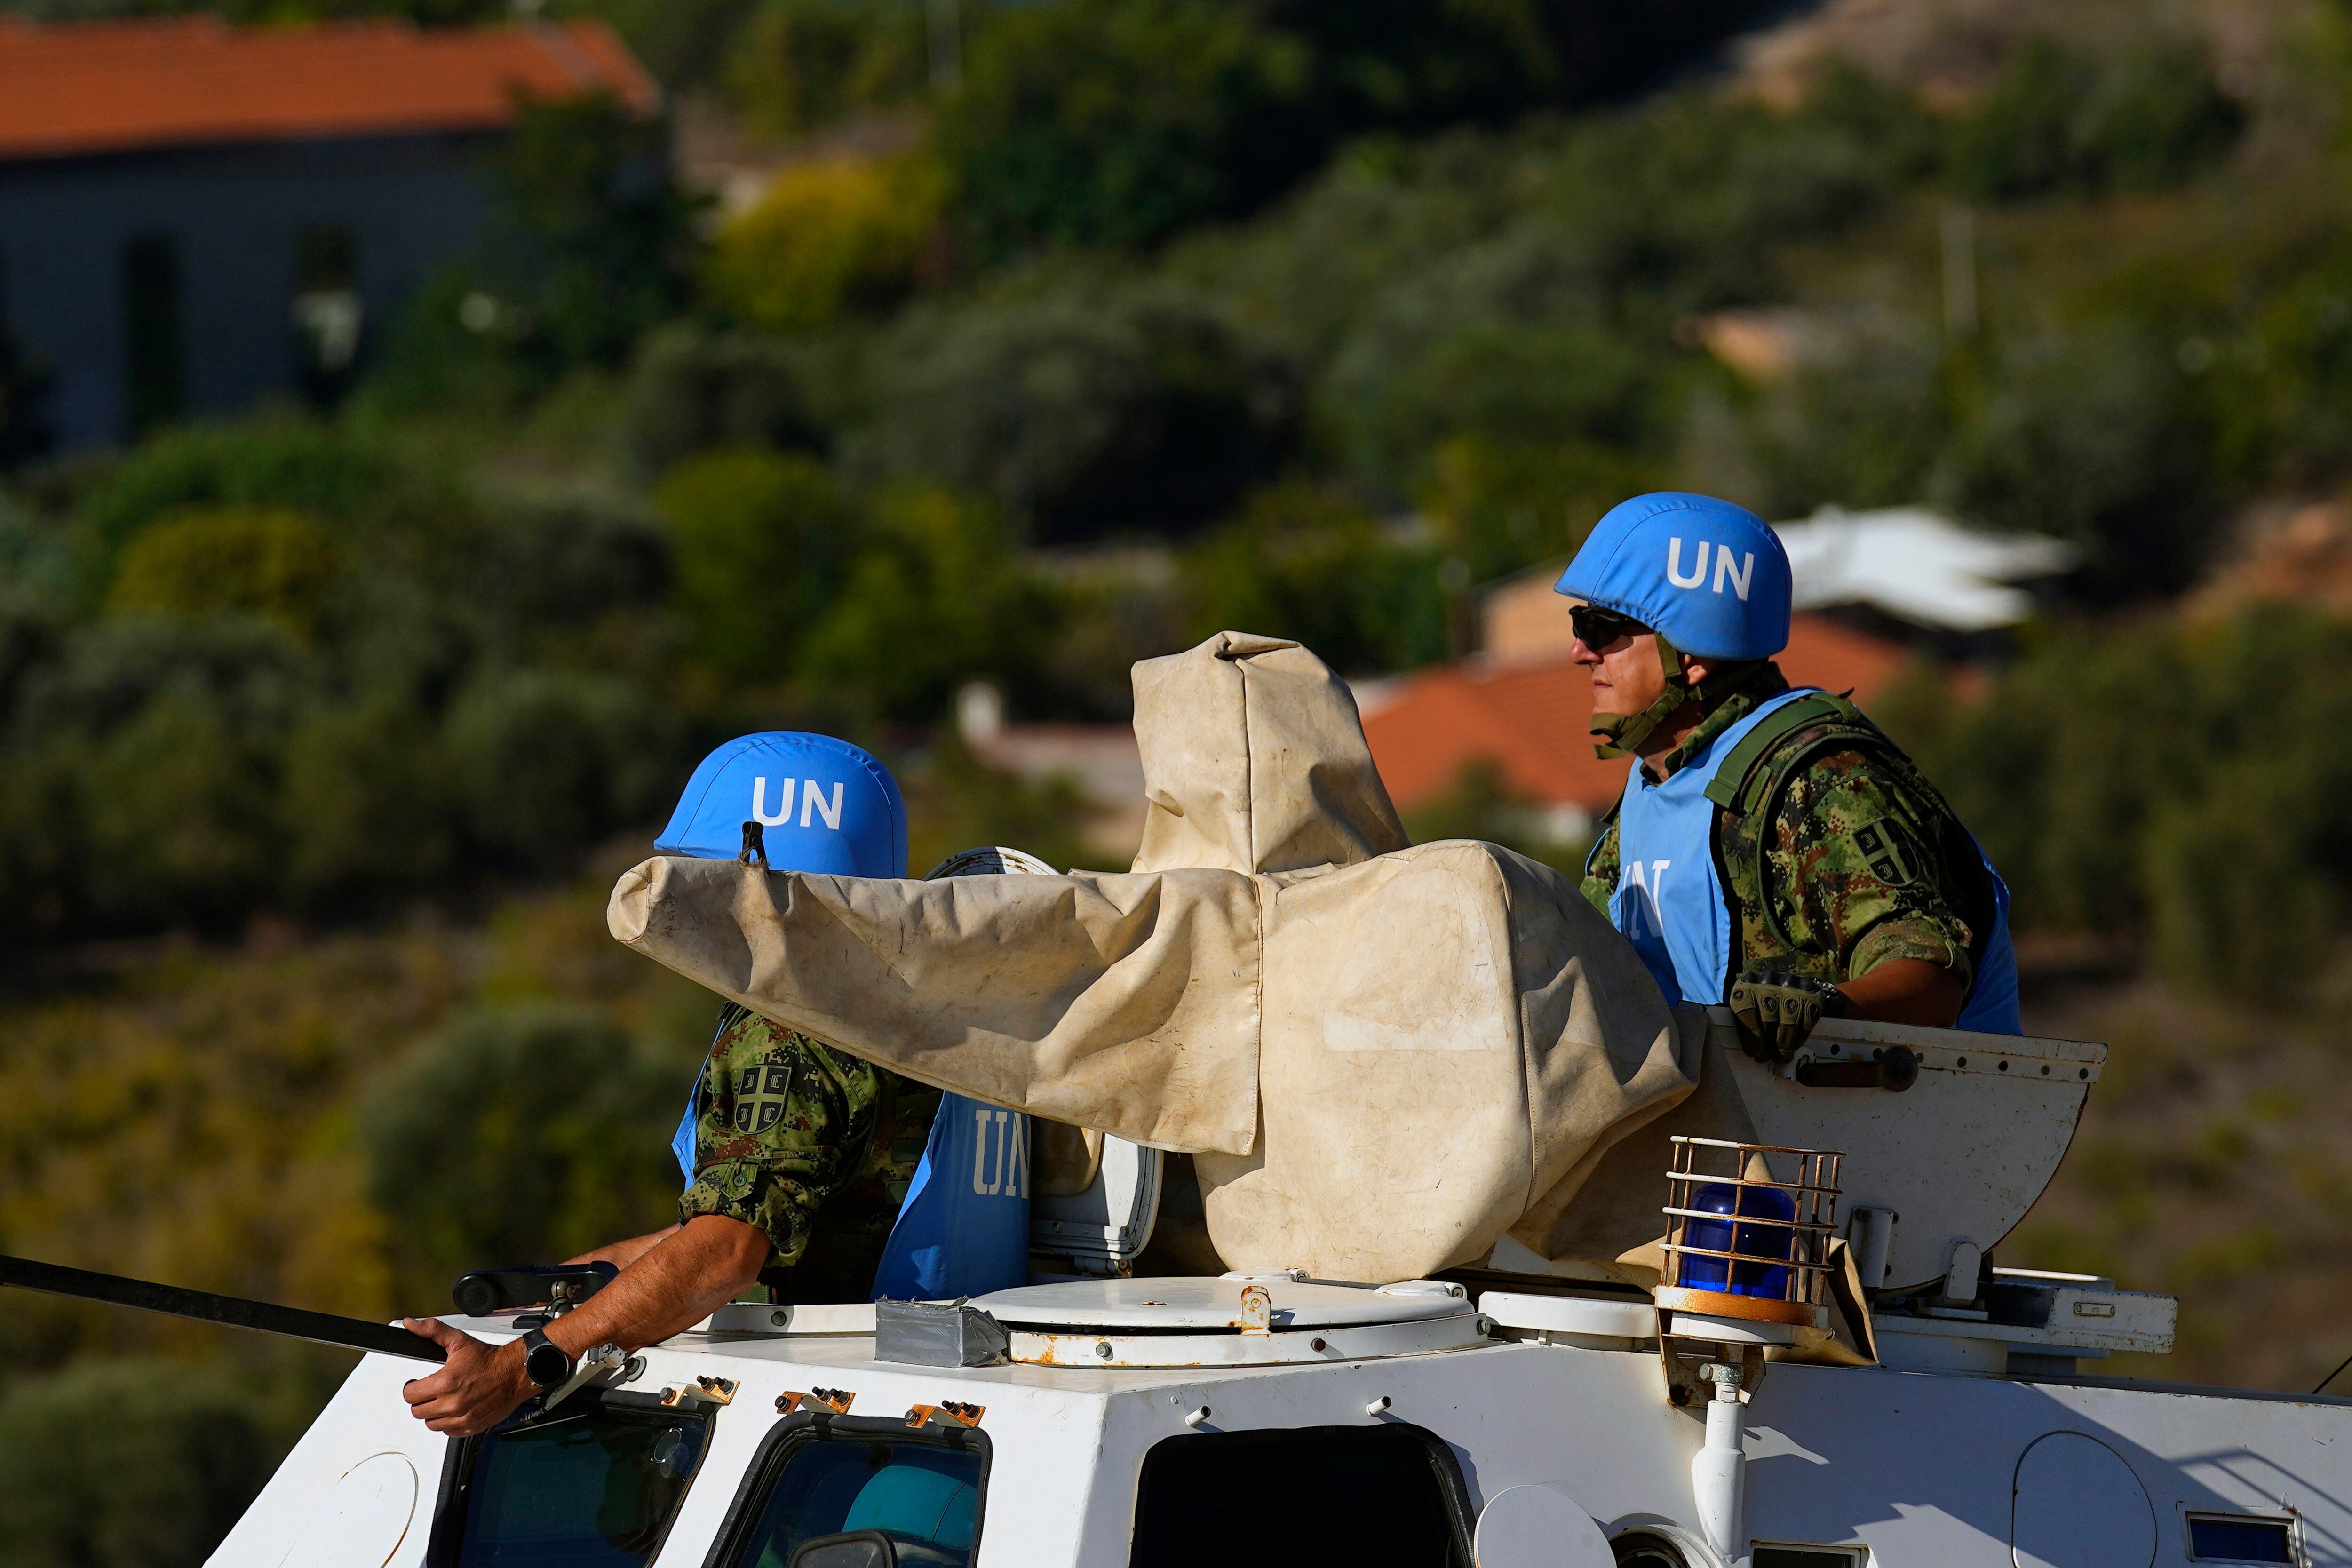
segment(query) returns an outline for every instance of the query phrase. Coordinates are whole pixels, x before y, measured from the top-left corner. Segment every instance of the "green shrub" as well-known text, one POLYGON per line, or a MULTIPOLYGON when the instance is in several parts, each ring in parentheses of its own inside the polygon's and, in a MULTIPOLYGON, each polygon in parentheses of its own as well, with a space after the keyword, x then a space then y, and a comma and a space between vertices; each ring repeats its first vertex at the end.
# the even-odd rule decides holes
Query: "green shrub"
POLYGON ((1759 399, 1750 447, 1766 484, 1765 504, 1775 517, 1804 516, 1827 504, 1854 510, 1916 503, 1925 493, 1954 435, 1945 391, 1943 345, 1922 331, 1871 332, 1828 363, 1806 366, 1759 399))
POLYGON ((1941 721, 1921 709, 1939 700, 1928 691, 1886 705, 1889 721, 1912 744, 2012 887, 2012 921, 2023 930, 2094 932, 2147 944, 2163 974, 2188 988, 2291 1000, 2311 984, 2342 931, 2346 890, 2352 888, 2352 837, 2331 805, 2352 789, 2352 697, 2337 676, 2352 655, 2352 625, 2305 609, 2256 604, 2216 623, 2162 622, 2051 639, 2003 672, 1982 700, 1953 716, 1948 695, 1941 721))
POLYGON ((126 616, 85 624, 67 634, 54 660, 26 673, 14 719, 14 741, 30 746, 52 739, 83 742, 105 739, 162 696, 177 692, 217 707, 234 731, 264 742, 282 737, 320 693, 317 665, 281 626, 249 617, 219 616, 190 621, 126 616))
POLYGON ((657 476, 692 453, 720 447, 823 447, 825 433, 810 411, 800 364, 787 345, 772 338, 747 332, 715 332, 687 322, 664 328, 648 337, 626 388, 623 426, 630 454, 643 471, 657 476))
POLYGON ((887 493, 874 505, 868 524, 871 545, 853 564, 838 595, 802 644, 801 668, 804 679, 821 700, 920 722, 941 717, 954 691, 968 679, 992 679, 1018 698, 1036 689, 1036 667, 1053 637, 1060 614, 1056 595, 1013 550, 1001 514, 986 502, 940 490, 902 489, 887 493))
POLYGON ((1587 447, 1632 456, 1655 452, 1667 430, 1659 355, 1607 327, 1608 301, 1583 239, 1544 223, 1528 223, 1409 275, 1372 301, 1324 377, 1319 394, 1359 479, 1391 494, 1403 493, 1419 476, 1413 469, 1444 441, 1466 436, 1503 447, 1587 447))
POLYGON ((990 494, 1040 542, 1066 542, 1127 529, 1188 526, 1223 511, 1247 487, 1270 474, 1292 447, 1298 405, 1293 368, 1209 303, 1180 289, 1110 289, 1079 283, 980 304, 941 318, 917 311, 894 333, 877 368, 877 418, 848 444, 847 457, 864 471, 990 494))
POLYGON ((415 292, 396 328, 386 362, 359 399, 362 409, 380 415, 457 421, 511 415, 519 405, 583 368, 619 369, 646 332, 682 313, 692 297, 693 219, 700 204, 670 181, 667 129, 601 93, 559 100, 526 100, 512 132, 486 155, 487 171, 500 200, 470 255, 441 269, 415 292))
POLYGON ((506 864, 541 871, 556 869, 606 834, 648 821, 667 801, 677 778, 675 720, 645 689, 625 681, 573 670, 525 668, 479 675, 454 702, 446 730, 454 783, 472 841, 506 864))
POLYGON ((571 100, 525 102, 512 133, 492 163, 503 196, 499 225, 479 265, 479 285, 502 302, 526 313, 512 337, 515 352, 547 381, 580 364, 618 367, 644 331, 677 314, 689 297, 690 223, 697 204, 669 181, 667 129, 657 121, 640 119, 609 96, 593 95, 571 100))
POLYGON ((1448 581, 1472 586, 1571 552, 1593 521, 1624 497, 1655 488, 1655 469, 1634 455, 1594 443, 1507 444, 1474 435, 1454 437, 1435 447, 1418 499, 1444 551, 1448 581))
POLYGON ((2015 53, 1956 135, 1952 156, 1956 179, 1965 191, 1993 197, 2037 194, 2065 185, 2076 173, 2075 121, 2097 80, 2094 66, 2054 41, 2030 40, 2015 53))
POLYGON ((1437 551, 1429 543, 1396 539, 1346 496, 1305 485, 1276 487, 1255 495, 1241 516, 1188 552, 1182 563, 1195 637, 1226 629, 1295 638, 1347 675, 1412 668, 1445 656, 1447 605, 1439 580, 1437 551))
POLYGON ((761 198, 719 231, 708 259, 707 273, 713 294, 740 319, 764 331, 791 331, 825 326, 848 312, 877 314, 900 302, 911 289, 926 249, 935 249, 946 192, 945 174, 928 157, 908 156, 882 162, 854 158, 815 160, 788 165, 774 176, 761 198))
POLYGON ((261 738, 237 725, 227 706, 202 690, 167 689, 89 753, 79 773, 89 837, 85 895, 110 923, 135 927, 194 920, 212 925, 231 922, 245 910, 268 900, 278 886, 276 758, 261 738))
POLYGON ((1188 226, 1249 215, 1319 168, 1345 139, 1379 130, 1421 134, 1460 124, 1506 125, 1538 107, 1563 107, 1637 88, 1754 15, 1743 0, 1676 0, 1575 11, 1523 3, 1436 6, 1412 0, 1064 0, 1060 4, 1003 8, 974 34, 964 90, 944 107, 939 137, 961 189, 959 208, 978 255, 992 260, 1045 246, 1149 247, 1188 226))
POLYGON ((2184 988, 2291 1002, 2309 992, 2338 932, 2343 893, 2313 854, 2315 826, 2311 779, 2263 757, 2221 762, 2210 772, 2194 799, 2167 802, 2154 815, 2144 844, 2146 879, 2151 908, 2150 954, 2158 973, 2184 988))
POLYGON ((2032 196, 2064 190, 2091 194, 2156 188, 2177 184, 2230 148, 2243 124, 2242 111, 2219 90, 2202 47, 2188 39, 2157 36, 2105 63, 2092 61, 2049 39, 2030 39, 2021 46, 1954 135, 1950 155, 1954 180, 1965 192, 1993 198, 2032 196))
POLYGON ((599 1012, 560 1005, 482 1008, 461 1016, 396 1062, 362 1097, 357 1123, 372 1201, 385 1214, 395 1266, 410 1296, 421 1300, 442 1297, 457 1275, 471 1268, 527 1262, 546 1263, 673 1223, 680 1177, 668 1144, 691 1082, 642 1050, 599 1012))
POLYGON ((123 548, 106 604, 112 614, 195 617, 221 614, 245 614, 267 618, 303 637, 311 630, 321 593, 339 574, 343 563, 329 536, 310 516, 291 509, 232 506, 173 510, 142 530, 123 548))
POLYGON ((831 600, 859 539, 856 516, 823 465, 805 458, 740 449, 707 453, 675 467, 656 492, 656 504, 671 523, 677 550, 676 605, 693 657, 730 684, 752 687, 779 685, 794 672, 807 630, 831 600))
POLYGON ((86 496, 77 516, 94 592, 111 581, 116 554, 140 529, 166 513, 184 509, 239 509, 299 512, 329 527, 427 518, 448 511, 457 499, 446 467, 412 458, 388 439, 302 421, 272 417, 234 426, 199 426, 172 431, 142 443, 86 496))
MULTIPOLYGON (((433 585, 455 605, 482 616, 492 631, 487 640, 502 651, 520 649, 586 664, 620 663, 642 668, 652 664, 658 648, 593 648, 596 632, 607 622, 653 610, 667 597, 671 577, 670 543, 659 515, 638 501, 584 488, 485 497, 485 517, 471 538, 448 552, 433 585)), ((642 643, 647 628, 633 630, 642 643)))
POLYGON ((2212 538, 2205 523, 2216 501, 2210 426, 2166 342, 2126 322, 2096 331, 2019 338, 2007 344, 1988 372, 1977 410, 1962 424, 1943 457, 1934 487, 1953 509, 1989 526, 2059 535, 2083 546, 2094 585, 2118 597, 2177 590, 2201 566, 2212 538))
POLYGON ((1146 246, 1203 219, 1240 216, 1312 168, 1324 148, 1304 135, 1296 112, 1307 89, 1309 61, 1299 39, 1256 27, 1244 8, 1210 0, 1065 0, 1003 11, 972 38, 963 90, 944 108, 940 139, 960 186, 959 216, 978 255, 994 260, 1039 245, 1146 246))
POLYGON ((725 61, 724 78, 729 95, 756 129, 771 136, 795 137, 833 124, 856 112, 904 107, 920 99, 928 83, 929 42, 923 5, 859 3, 856 0, 766 0, 737 36, 725 61))
POLYGON ((320 910, 340 900, 430 889, 450 872, 455 847, 455 806, 447 761, 430 720, 409 701, 385 693, 315 711, 289 738, 283 756, 283 832, 288 847, 283 882, 289 897, 301 907, 320 910))
POLYGON ((16 1568, 198 1568, 262 1488, 272 1458, 255 1403, 210 1374, 179 1363, 125 1359, 80 1361, 57 1372, 12 1379, 0 1405, 0 1557, 16 1568))

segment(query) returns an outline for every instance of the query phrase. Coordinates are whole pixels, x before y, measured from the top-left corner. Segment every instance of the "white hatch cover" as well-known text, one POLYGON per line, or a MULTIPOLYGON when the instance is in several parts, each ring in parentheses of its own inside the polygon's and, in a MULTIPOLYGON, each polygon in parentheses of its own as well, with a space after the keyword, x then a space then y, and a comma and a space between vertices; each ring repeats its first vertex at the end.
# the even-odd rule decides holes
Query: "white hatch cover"
POLYGON ((410 1530, 420 1489, 415 1467, 406 1457, 383 1452, 362 1461, 342 1476, 321 1502, 306 1528, 281 1561, 280 1568, 380 1568, 395 1555, 410 1530))
POLYGON ((1237 1366, 1341 1361, 1461 1349, 1485 1342, 1491 1321, 1473 1308, 1461 1286, 1425 1279, 1374 1288, 1307 1281, 1287 1273, 1202 1278, 1106 1279, 1020 1288, 983 1296, 973 1302, 1009 1330, 1011 1360, 1033 1364, 1099 1367, 1237 1366))
POLYGON ((1245 1328, 1244 1293, 1250 1285, 1261 1286, 1270 1299, 1272 1330, 1282 1331, 1420 1321, 1471 1311, 1461 1286, 1428 1280, 1367 1288, 1305 1281, 1275 1273, 1218 1278, 1104 1279, 1016 1288, 980 1297, 972 1303, 1008 1326, 1066 1329, 1216 1331, 1245 1328))
POLYGON ((2018 1465, 2014 1477, 2012 1559, 2016 1568, 2150 1568, 2158 1541, 2156 1522, 2148 1494, 2128 1463, 2106 1445, 2083 1433, 2062 1431, 2045 1435, 2029 1446, 2018 1465))

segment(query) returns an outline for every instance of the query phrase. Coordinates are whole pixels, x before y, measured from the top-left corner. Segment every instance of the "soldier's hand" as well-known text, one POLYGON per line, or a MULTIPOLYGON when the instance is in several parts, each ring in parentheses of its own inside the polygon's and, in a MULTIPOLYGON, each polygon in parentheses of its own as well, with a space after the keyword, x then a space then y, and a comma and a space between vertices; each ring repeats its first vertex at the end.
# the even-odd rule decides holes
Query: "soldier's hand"
POLYGON ((1728 1002, 1739 1031, 1742 1047, 1752 1058, 1764 1063, 1785 1062, 1792 1058, 1823 1016, 1843 1016, 1845 1010, 1843 994, 1828 983, 1788 973, 1752 969, 1743 972, 1729 991, 1728 1002))
POLYGON ((404 1327, 446 1347, 448 1358, 436 1373, 404 1384, 404 1395, 415 1415, 433 1430, 458 1437, 475 1436, 498 1425, 536 1392, 522 1371, 522 1345, 518 1342, 494 1347, 434 1319, 404 1319, 404 1327))

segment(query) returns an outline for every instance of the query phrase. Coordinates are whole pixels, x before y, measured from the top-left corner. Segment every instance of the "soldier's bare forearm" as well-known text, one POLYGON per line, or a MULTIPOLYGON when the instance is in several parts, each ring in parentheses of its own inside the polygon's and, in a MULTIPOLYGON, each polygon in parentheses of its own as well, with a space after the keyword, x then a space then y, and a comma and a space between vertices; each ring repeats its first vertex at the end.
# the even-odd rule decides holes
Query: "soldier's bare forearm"
POLYGON ((612 1263, 616 1268, 626 1269, 659 1244, 677 1233, 681 1226, 674 1225, 661 1230, 617 1242, 563 1261, 568 1266, 601 1261, 612 1263))
POLYGON ((1891 958, 1837 985, 1848 1000, 1850 1016, 1863 1019, 1948 1028, 1958 1017, 1966 994, 1962 980, 1949 970, 1920 959, 1891 958))
POLYGON ((663 1340, 693 1325, 755 1281, 772 1249, 768 1236, 755 1226, 719 1215, 700 1215, 665 1234, 605 1287, 579 1307, 546 1326, 547 1337, 575 1356, 596 1345, 613 1342, 628 1351, 663 1340))

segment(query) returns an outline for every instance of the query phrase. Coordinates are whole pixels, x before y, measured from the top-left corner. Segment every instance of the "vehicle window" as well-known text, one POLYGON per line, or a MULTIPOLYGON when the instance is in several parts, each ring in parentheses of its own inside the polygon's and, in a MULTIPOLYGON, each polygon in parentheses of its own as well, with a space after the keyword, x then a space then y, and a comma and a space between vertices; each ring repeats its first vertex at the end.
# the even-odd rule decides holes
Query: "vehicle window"
POLYGON ((2296 1561, 2290 1527, 2287 1521, 2219 1514, 2190 1514, 2188 1521, 2191 1561, 2266 1564, 2294 1564, 2296 1561))
POLYGON ((1189 1435, 1164 1439, 1145 1455, 1139 1489, 1130 1563, 1133 1568, 1189 1568, 1237 1556, 1265 1563, 1345 1563, 1351 1568, 1468 1568, 1466 1505, 1454 1457, 1432 1433, 1395 1423, 1374 1427, 1320 1427, 1283 1431, 1189 1435))
POLYGON ((795 1426, 787 1421, 753 1468, 729 1551, 720 1559, 734 1568, 786 1568, 793 1552, 807 1541, 849 1531, 877 1531, 890 1538, 902 1568, 967 1568, 977 1542, 987 1451, 977 1432, 911 1436, 900 1423, 845 1419, 795 1426))
POLYGON ((511 1424, 454 1447, 445 1496, 428 1562, 437 1568, 631 1568, 651 1559, 688 1489, 707 1445, 709 1416, 698 1412, 661 1408, 647 1396, 644 1405, 623 1403, 629 1395, 577 1397, 545 1420, 511 1424))

